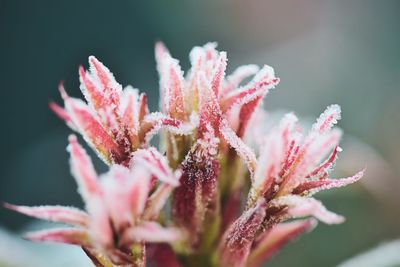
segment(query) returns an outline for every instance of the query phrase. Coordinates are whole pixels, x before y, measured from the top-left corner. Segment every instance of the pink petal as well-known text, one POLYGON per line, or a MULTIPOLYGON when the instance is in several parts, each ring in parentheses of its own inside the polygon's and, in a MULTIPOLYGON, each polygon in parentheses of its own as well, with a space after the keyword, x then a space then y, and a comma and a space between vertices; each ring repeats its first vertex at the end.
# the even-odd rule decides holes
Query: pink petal
POLYGON ((246 164, 249 170, 253 177, 257 164, 256 156, 255 155, 251 148, 246 145, 241 138, 239 138, 236 134, 227 124, 227 122, 225 122, 221 124, 221 126, 220 131, 223 137, 228 144, 235 149, 238 154, 243 160, 246 164))
POLYGON ((243 87, 231 92, 225 97, 223 106, 224 111, 229 110, 233 105, 237 105, 242 106, 254 100, 259 96, 264 96, 268 91, 276 86, 279 82, 279 78, 276 78, 274 72, 273 68, 269 67, 270 66, 265 65, 257 74, 250 83, 243 87))
POLYGON ((163 58, 158 60, 162 61, 159 63, 160 73, 160 85, 163 99, 164 103, 164 109, 168 115, 169 115, 173 118, 184 121, 185 117, 185 112, 183 91, 184 87, 184 82, 183 73, 181 69, 177 60, 172 58, 169 54, 164 52, 162 56, 163 58))
POLYGON ((58 229, 53 229, 34 232, 26 234, 25 238, 32 241, 42 242, 44 241, 71 244, 85 246, 89 245, 89 241, 87 232, 85 230, 73 228, 56 228, 58 229))
POLYGON ((144 210, 143 218, 146 219, 150 220, 154 220, 156 219, 167 202, 174 188, 171 185, 167 184, 161 184, 156 190, 156 191, 151 194, 146 203, 146 207, 144 210))
POLYGON ((67 123, 69 123, 71 122, 71 118, 65 110, 60 106, 56 103, 54 102, 50 102, 49 105, 50 108, 56 115, 67 123))
POLYGON ((79 191, 85 201, 89 200, 93 195, 97 195, 101 194, 101 190, 97 180, 97 175, 95 171, 91 160, 84 149, 79 144, 75 135, 69 135, 69 142, 68 151, 70 152, 71 156, 70 162, 71 166, 71 171, 77 182, 79 187, 79 191))
POLYGON ((244 212, 228 229, 224 234, 219 247, 220 262, 221 266, 239 267, 246 266, 246 262, 250 252, 253 242, 266 214, 266 202, 262 199, 259 200, 254 207, 244 212))
POLYGON ((335 104, 335 105, 328 106, 326 109, 320 116, 312 127, 312 131, 316 131, 320 134, 322 134, 330 130, 337 122, 341 117, 341 110, 340 106, 335 104))
POLYGON ((120 149, 113 139, 106 131, 103 127, 95 118, 87 106, 81 101, 77 99, 70 98, 66 100, 66 109, 78 131, 82 134, 85 140, 98 152, 100 157, 107 163, 110 163, 115 160, 118 162, 124 160, 124 156, 120 149))
POLYGON ((213 71, 211 83, 211 87, 214 93, 218 100, 220 92, 223 80, 224 80, 226 67, 227 63, 227 57, 226 52, 220 52, 217 60, 216 65, 213 71))
POLYGON ((125 130, 129 136, 129 140, 131 144, 131 150, 135 150, 140 146, 139 133, 140 129, 139 112, 140 112, 139 108, 139 95, 138 90, 131 87, 132 86, 127 86, 124 90, 121 100, 120 111, 122 117, 122 121, 125 130))
POLYGON ((7 208, 29 216, 41 219, 55 222, 59 222, 73 225, 86 227, 88 223, 88 217, 87 213, 75 208, 70 207, 58 206, 38 206, 34 207, 22 206, 18 206, 6 203, 3 205, 7 208))
POLYGON ((165 129, 169 132, 178 135, 187 135, 192 133, 195 129, 197 125, 197 117, 191 115, 190 122, 186 123, 172 118, 159 112, 154 112, 147 115, 144 119, 141 130, 144 132, 145 136, 144 140, 147 145, 153 136, 159 132, 160 130, 165 129))
POLYGON ((198 86, 199 90, 199 124, 198 131, 200 140, 204 133, 208 132, 207 125, 211 125, 214 131, 218 133, 220 124, 222 119, 222 114, 219 105, 218 101, 214 92, 211 87, 211 84, 207 80, 204 73, 202 73, 199 78, 198 86))
POLYGON ((113 165, 108 173, 101 176, 102 185, 105 197, 105 201, 112 218, 114 226, 117 231, 124 228, 127 224, 130 225, 134 224, 136 219, 142 214, 145 206, 148 194, 151 174, 145 170, 142 166, 135 165, 130 169, 120 165, 113 165))
POLYGON ((364 174, 365 169, 350 177, 345 178, 333 179, 329 179, 317 180, 306 182, 300 185, 296 188, 293 191, 294 194, 303 194, 312 195, 320 191, 334 188, 338 188, 343 187, 356 182, 361 179, 364 174))
POLYGON ((146 222, 141 222, 139 226, 136 226, 132 228, 127 229, 124 233, 121 240, 121 244, 126 244, 124 245, 130 244, 134 242, 143 241, 153 243, 158 243, 165 242, 167 243, 174 242, 182 238, 182 232, 175 228, 166 228, 155 222, 145 221, 146 222))
POLYGON ((168 160, 156 149, 153 147, 146 149, 140 149, 134 153, 134 160, 136 163, 141 165, 148 169, 155 176, 162 181, 173 186, 179 186, 179 176, 174 174, 172 170, 169 166, 168 160))
POLYGON ((92 239, 97 240, 102 246, 108 246, 112 241, 112 230, 110 225, 108 216, 103 199, 103 192, 97 180, 97 175, 90 159, 86 152, 77 142, 76 136, 72 135, 68 138, 70 143, 68 149, 71 155, 71 171, 78 184, 79 190, 85 202, 87 210, 90 216, 89 228, 92 239))
POLYGON ((312 216, 323 222, 327 224, 339 224, 344 221, 344 217, 329 211, 325 208, 321 202, 313 198, 302 197, 295 195, 286 195, 273 200, 273 205, 278 206, 288 206, 287 215, 291 218, 296 218, 303 217, 312 216))
POLYGON ((307 220, 300 220, 292 222, 286 223, 281 223, 277 225, 270 230, 264 233, 256 242, 255 246, 252 251, 247 262, 246 266, 250 267, 254 267, 259 266, 280 250, 284 246, 288 243, 292 241, 302 234, 310 231, 316 226, 317 222, 313 219, 309 219, 307 220))
POLYGON ((226 78, 227 82, 227 84, 222 93, 222 97, 223 96, 230 91, 238 87, 242 81, 248 77, 253 75, 257 73, 259 71, 259 67, 256 65, 245 65, 239 67, 230 75, 226 78))

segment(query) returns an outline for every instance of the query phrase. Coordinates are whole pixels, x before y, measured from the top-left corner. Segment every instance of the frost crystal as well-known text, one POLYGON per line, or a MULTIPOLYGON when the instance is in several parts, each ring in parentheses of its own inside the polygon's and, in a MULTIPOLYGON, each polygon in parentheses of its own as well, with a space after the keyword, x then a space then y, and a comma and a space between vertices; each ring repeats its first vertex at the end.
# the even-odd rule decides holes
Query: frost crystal
POLYGON ((348 178, 336 179, 328 178, 340 150, 339 143, 342 132, 334 127, 342 115, 339 105, 331 105, 324 111, 305 135, 297 118, 293 113, 286 114, 279 124, 264 133, 262 125, 263 111, 261 105, 264 97, 280 82, 271 66, 246 65, 239 67, 231 74, 226 76, 227 58, 226 52, 216 50, 216 43, 209 43, 201 47, 194 47, 190 53, 191 69, 185 74, 176 60, 162 43, 156 43, 155 53, 160 81, 160 112, 149 112, 146 95, 131 86, 122 87, 108 68, 93 56, 89 56, 89 70, 79 67, 80 88, 86 101, 69 96, 61 83, 59 88, 65 107, 52 102, 50 107, 71 129, 79 134, 109 167, 109 171, 101 175, 97 174, 89 157, 74 135, 69 136, 69 146, 71 172, 77 183, 79 192, 85 204, 85 210, 60 206, 43 206, 33 207, 5 204, 6 208, 37 218, 66 224, 70 226, 26 234, 26 238, 36 241, 49 241, 80 245, 96 266, 130 266, 143 267, 149 262, 151 266, 225 266, 229 267, 258 266, 290 241, 315 227, 317 220, 331 225, 343 222, 343 217, 327 210, 313 195, 321 190, 342 187, 357 181, 363 176, 364 170, 348 178), (162 145, 160 149, 150 146, 151 137, 161 133, 162 145), (244 80, 254 75, 249 83, 242 84, 244 80), (246 136, 256 137, 247 143, 246 136), (260 145, 251 147, 248 143, 260 145), (247 199, 240 198, 247 193, 247 199))

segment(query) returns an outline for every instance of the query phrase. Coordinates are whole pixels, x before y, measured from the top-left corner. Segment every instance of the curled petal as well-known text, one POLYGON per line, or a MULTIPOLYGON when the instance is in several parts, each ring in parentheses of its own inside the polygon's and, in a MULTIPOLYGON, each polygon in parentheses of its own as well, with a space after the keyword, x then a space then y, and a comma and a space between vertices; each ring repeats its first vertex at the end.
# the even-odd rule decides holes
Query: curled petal
POLYGON ((253 242, 266 214, 266 204, 263 199, 259 199, 254 207, 247 210, 226 230, 219 246, 219 253, 221 266, 226 266, 239 267, 246 266, 246 262, 250 252, 253 242))
POLYGON ((34 232, 26 234, 24 237, 29 240, 33 241, 42 242, 44 241, 62 243, 71 244, 85 246, 89 245, 89 238, 86 230, 73 228, 56 228, 58 229, 53 229, 34 232))
POLYGON ((300 220, 292 222, 286 223, 281 223, 277 225, 271 229, 262 234, 257 240, 255 245, 250 255, 246 266, 253 267, 259 266, 277 252, 285 245, 291 241, 292 241, 302 234, 310 231, 317 225, 317 221, 313 219, 308 219, 306 220, 300 220))
POLYGON ((259 67, 256 65, 251 65, 253 64, 249 65, 246 65, 238 67, 232 74, 227 77, 227 84, 224 89, 223 94, 223 96, 230 91, 238 87, 242 81, 248 77, 253 75, 257 73, 259 71, 259 67))
POLYGON ((146 221, 139 224, 141 225, 131 228, 127 229, 124 233, 121 240, 121 244, 129 244, 133 242, 143 241, 148 242, 155 243, 164 242, 169 243, 174 242, 182 238, 182 232, 175 228, 166 228, 155 222, 146 221))
POLYGON ((148 199, 146 203, 146 207, 144 211, 143 217, 146 219, 150 219, 152 220, 156 219, 160 212, 167 202, 168 199, 171 194, 174 187, 168 184, 161 184, 156 190, 148 199))
POLYGON ((268 91, 276 86, 279 82, 279 78, 275 78, 274 70, 269 66, 265 65, 256 75, 251 82, 243 87, 231 92, 226 96, 224 100, 223 105, 225 111, 231 109, 235 105, 242 106, 253 101, 260 96, 264 96, 268 91))
POLYGON ((166 129, 167 131, 176 135, 187 135, 192 133, 198 124, 198 120, 196 115, 194 113, 190 118, 190 122, 186 123, 179 121, 168 116, 158 112, 155 112, 148 115, 144 118, 144 125, 142 124, 144 135, 144 139, 146 144, 148 144, 153 136, 163 129, 166 129))
POLYGON ((58 206, 39 206, 33 207, 12 205, 12 204, 5 203, 4 206, 7 208, 26 215, 37 218, 54 222, 59 222, 73 225, 86 227, 88 224, 88 214, 78 209, 70 207, 58 206))
POLYGON ((344 217, 329 211, 325 208, 321 202, 313 198, 308 198, 302 197, 295 195, 286 195, 273 200, 272 203, 273 206, 287 206, 287 216, 290 218, 298 218, 303 217, 312 216, 323 222, 327 224, 339 224, 344 221, 344 217))

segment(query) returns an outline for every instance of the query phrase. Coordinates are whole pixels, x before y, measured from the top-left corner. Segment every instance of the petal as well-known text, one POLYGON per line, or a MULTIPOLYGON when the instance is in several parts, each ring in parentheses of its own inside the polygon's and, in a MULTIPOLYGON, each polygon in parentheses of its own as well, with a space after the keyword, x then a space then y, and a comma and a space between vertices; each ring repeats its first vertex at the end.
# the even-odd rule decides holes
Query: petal
POLYGON ((88 214, 85 212, 75 208, 70 207, 58 206, 39 206, 33 207, 12 205, 12 204, 5 203, 4 206, 7 208, 26 215, 37 218, 54 222, 59 222, 73 225, 86 227, 88 223, 88 214))
POLYGON ((249 65, 246 65, 238 67, 233 73, 226 78, 227 82, 227 84, 224 89, 222 96, 223 96, 230 91, 238 87, 243 80, 250 76, 254 75, 259 71, 259 67, 256 65, 251 65, 253 64, 249 65))
POLYGON ((166 129, 167 131, 176 135, 188 135, 192 133, 198 125, 198 121, 197 116, 193 114, 190 118, 190 122, 186 123, 177 120, 170 117, 159 112, 154 112, 149 114, 145 117, 143 122, 141 131, 144 136, 144 143, 148 144, 153 136, 163 129, 166 129))
POLYGON ((70 163, 71 167, 71 171, 76 180, 79 187, 79 191, 85 201, 89 201, 92 196, 101 194, 101 190, 97 180, 97 175, 94 169, 93 164, 90 158, 87 154, 85 150, 79 144, 75 135, 69 135, 69 144, 68 148, 67 148, 71 155, 70 163))
POLYGON ((141 222, 139 226, 137 226, 127 229, 124 233, 121 240, 121 244, 129 244, 133 242, 143 241, 153 243, 165 242, 167 243, 174 242, 182 238, 182 232, 175 228, 166 228, 155 222, 145 221, 146 222, 141 222))
POLYGON ((250 252, 253 242, 266 214, 265 212, 266 208, 266 204, 264 200, 260 199, 253 208, 251 208, 246 211, 225 231, 218 249, 220 257, 220 262, 221 266, 242 267, 246 266, 246 262, 250 252))
POLYGON ((300 185, 296 188, 293 191, 294 194, 306 194, 309 196, 314 194, 320 191, 334 188, 338 188, 343 187, 356 182, 361 179, 364 174, 365 170, 363 170, 350 177, 334 179, 327 179, 317 180, 306 182, 300 185))
POLYGON ((184 120, 185 116, 184 95, 183 96, 184 82, 183 73, 181 69, 177 60, 172 58, 167 52, 163 52, 161 56, 156 56, 156 58, 161 57, 160 61, 158 65, 160 69, 160 85, 163 99, 164 103, 163 110, 165 110, 167 114, 173 118, 180 120, 184 120))
POLYGON ((221 125, 220 131, 223 137, 228 144, 235 149, 239 156, 246 164, 251 174, 251 177, 253 177, 257 164, 256 156, 255 155, 251 148, 246 145, 241 138, 239 138, 236 134, 227 124, 227 122, 223 122, 221 125))
POLYGON ((25 238, 32 241, 42 242, 44 241, 71 244, 85 246, 89 245, 89 240, 88 236, 87 231, 81 229, 71 228, 58 228, 54 229, 39 231, 26 234, 24 237, 25 238))
POLYGON ((225 97, 223 106, 223 110, 226 111, 230 109, 233 105, 237 105, 242 106, 254 100, 257 96, 264 95, 271 89, 275 87, 279 82, 279 78, 276 78, 273 68, 269 66, 265 65, 256 75, 253 80, 243 87, 231 92, 225 97))
POLYGON ((84 138, 94 149, 105 162, 109 164, 114 160, 118 161, 122 161, 124 158, 124 156, 120 149, 114 140, 97 120, 93 115, 88 107, 80 100, 76 99, 69 98, 65 101, 67 113, 71 116, 73 124, 75 125, 79 133, 81 133, 84 138))
POLYGON ((206 78, 204 73, 201 73, 199 79, 198 83, 199 93, 199 124, 198 131, 200 140, 203 134, 208 132, 207 125, 211 125, 214 131, 216 131, 218 136, 219 127, 222 119, 222 115, 218 101, 214 92, 211 87, 211 85, 206 78))
POLYGON ((226 67, 227 63, 227 57, 226 52, 220 52, 217 60, 216 65, 213 71, 211 83, 211 87, 217 99, 219 98, 219 94, 222 88, 221 88, 223 80, 224 80, 226 67))
POLYGON ((320 116, 312 127, 312 131, 317 133, 322 134, 330 130, 337 122, 341 117, 341 109, 339 105, 333 104, 335 105, 328 106, 326 109, 320 116))
POLYGON ((344 217, 329 211, 325 208, 321 202, 313 198, 302 197, 295 195, 286 195, 273 200, 272 205, 277 207, 282 206, 288 206, 287 215, 291 218, 296 218, 303 217, 312 216, 323 222, 327 224, 339 224, 344 221, 344 217))
POLYGON ((146 149, 140 149, 134 153, 134 162, 141 165, 146 168, 154 175, 159 179, 164 182, 170 185, 175 186, 179 186, 179 173, 175 174, 169 166, 168 160, 156 149, 153 147, 146 149))
POLYGON ((156 191, 151 194, 146 203, 146 207, 144 210, 143 218, 146 219, 153 220, 157 218, 160 212, 167 202, 174 188, 174 187, 168 184, 161 184, 156 190, 156 191))
POLYGON ((93 239, 98 241, 100 245, 109 246, 112 242, 112 230, 109 221, 108 215, 103 198, 103 193, 99 183, 98 182, 98 178, 93 166, 92 162, 84 149, 79 144, 77 141, 76 136, 72 135, 68 138, 70 143, 68 149, 71 155, 70 163, 71 167, 71 171, 77 182, 79 191, 83 198, 88 212, 90 216, 89 229, 90 235, 93 239))
POLYGON ((291 241, 292 241, 302 234, 310 231, 317 225, 317 221, 313 219, 306 220, 300 220, 292 222, 286 223, 281 223, 266 232, 261 236, 257 240, 255 245, 250 255, 246 266, 250 267, 254 267, 259 266, 268 259, 280 250, 284 246, 291 241))
POLYGON ((101 180, 107 206, 113 220, 114 228, 118 231, 126 227, 127 224, 132 225, 143 212, 147 199, 151 174, 141 166, 135 165, 130 169, 120 165, 113 165, 108 173, 102 175, 101 180))

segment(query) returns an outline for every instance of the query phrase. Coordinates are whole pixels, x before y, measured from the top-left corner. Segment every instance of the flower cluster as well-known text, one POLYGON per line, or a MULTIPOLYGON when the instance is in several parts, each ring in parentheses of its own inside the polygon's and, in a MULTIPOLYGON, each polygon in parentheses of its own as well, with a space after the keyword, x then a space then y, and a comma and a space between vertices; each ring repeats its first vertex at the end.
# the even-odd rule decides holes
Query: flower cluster
POLYGON ((155 52, 160 81, 160 112, 149 112, 146 95, 129 86, 123 89, 108 69, 93 56, 89 57, 89 71, 79 67, 80 88, 87 102, 69 96, 61 84, 60 89, 65 107, 50 102, 51 109, 86 141, 109 167, 108 173, 98 175, 83 147, 79 146, 76 135, 70 135, 68 150, 71 156, 71 170, 85 204, 85 211, 74 208, 58 206, 29 207, 6 204, 8 208, 33 217, 66 224, 72 226, 31 233, 25 237, 35 241, 52 241, 80 245, 96 266, 146 266, 147 261, 153 266, 258 266, 288 242, 313 228, 318 220, 328 224, 342 223, 343 217, 325 209, 322 203, 312 197, 316 192, 353 183, 362 178, 363 170, 351 177, 339 179, 328 178, 337 157, 341 131, 333 127, 340 118, 340 106, 330 105, 305 134, 293 113, 286 114, 276 127, 264 132, 259 123, 253 123, 256 114, 261 111, 262 99, 280 82, 271 67, 265 66, 260 69, 254 65, 241 66, 230 75, 225 75, 227 60, 226 52, 217 51, 214 42, 193 49, 190 54, 191 68, 185 76, 177 60, 173 58, 163 44, 157 43, 155 52), (257 136, 257 154, 247 141, 250 125, 253 136, 257 136), (160 135, 162 142, 159 150, 152 146, 151 139, 156 134, 160 135), (243 82, 252 77, 249 83, 243 82))

